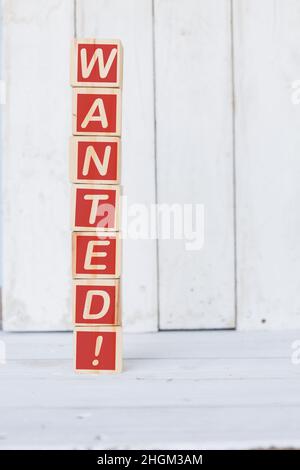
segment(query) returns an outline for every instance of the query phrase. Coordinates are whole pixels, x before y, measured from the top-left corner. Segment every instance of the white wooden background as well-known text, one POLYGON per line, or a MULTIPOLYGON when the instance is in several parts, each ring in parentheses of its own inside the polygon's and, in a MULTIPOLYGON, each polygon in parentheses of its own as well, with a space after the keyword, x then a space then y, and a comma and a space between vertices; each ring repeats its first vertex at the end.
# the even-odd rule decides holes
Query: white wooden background
POLYGON ((291 82, 300 78, 300 0, 284 0, 2 0, 3 16, 2 70, 7 90, 6 105, 2 107, 4 120, 3 145, 3 221, 4 231, 3 290, 4 328, 8 330, 62 330, 70 328, 70 185, 68 181, 68 139, 71 132, 71 120, 69 76, 69 48, 72 37, 120 38, 124 45, 123 144, 122 181, 129 203, 202 203, 205 207, 205 245, 200 252, 188 252, 181 241, 124 241, 123 278, 123 306, 124 324, 127 331, 154 331, 158 329, 239 328, 300 328, 300 108, 291 103, 291 82))

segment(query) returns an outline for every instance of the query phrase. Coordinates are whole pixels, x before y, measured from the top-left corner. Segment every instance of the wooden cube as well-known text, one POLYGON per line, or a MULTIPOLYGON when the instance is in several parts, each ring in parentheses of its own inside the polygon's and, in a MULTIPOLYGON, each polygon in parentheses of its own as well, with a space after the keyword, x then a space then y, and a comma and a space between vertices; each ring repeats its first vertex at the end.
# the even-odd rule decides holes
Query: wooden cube
POLYGON ((121 325, 120 299, 120 291, 119 286, 121 282, 117 279, 105 279, 101 280, 93 279, 88 280, 77 280, 73 281, 73 324, 84 326, 95 325, 121 325))
POLYGON ((121 372, 122 368, 122 348, 121 327, 116 326, 98 327, 100 326, 76 327, 74 332, 75 340, 75 369, 77 372, 102 374, 105 373, 114 373, 121 372))
POLYGON ((73 278, 84 278, 88 279, 95 278, 120 278, 120 256, 121 246, 119 233, 115 232, 107 234, 92 232, 73 232, 72 243, 72 266, 73 278))
POLYGON ((123 54, 121 42, 116 40, 75 39, 72 44, 71 51, 71 86, 100 87, 121 87, 122 81, 122 58, 123 54))
POLYGON ((72 137, 70 141, 70 180, 75 183, 100 184, 118 184, 120 176, 120 159, 121 147, 120 138, 116 137, 89 137, 82 136, 78 137, 72 137))
POLYGON ((119 215, 120 193, 120 186, 94 185, 73 185, 72 192, 72 224, 75 231, 119 231, 119 215))
POLYGON ((103 135, 120 136, 121 132, 121 93, 119 89, 99 88, 73 88, 73 135, 103 135))

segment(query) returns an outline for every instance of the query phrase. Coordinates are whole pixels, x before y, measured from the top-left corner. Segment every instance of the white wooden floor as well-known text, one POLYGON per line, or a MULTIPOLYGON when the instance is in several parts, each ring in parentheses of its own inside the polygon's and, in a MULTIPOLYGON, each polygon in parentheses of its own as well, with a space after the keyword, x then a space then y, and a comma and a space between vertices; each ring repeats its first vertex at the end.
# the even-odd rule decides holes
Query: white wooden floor
POLYGON ((74 375, 72 368, 72 336, 68 333, 20 333, 0 334, 0 340, 5 341, 7 362, 0 366, 0 448, 82 448, 87 449, 132 448, 236 448, 300 446, 300 367, 291 363, 292 342, 300 337, 300 331, 288 332, 261 332, 211 331, 207 332, 168 332, 125 336, 125 372, 117 376, 92 376, 74 375))

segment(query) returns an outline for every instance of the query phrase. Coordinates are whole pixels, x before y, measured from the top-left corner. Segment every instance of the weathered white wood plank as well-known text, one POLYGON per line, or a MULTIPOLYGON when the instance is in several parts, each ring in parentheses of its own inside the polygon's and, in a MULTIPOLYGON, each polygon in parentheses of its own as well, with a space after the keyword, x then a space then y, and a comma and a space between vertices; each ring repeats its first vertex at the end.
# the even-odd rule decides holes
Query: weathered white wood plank
POLYGON ((4 239, 3 262, 3 322, 5 330, 51 330, 68 328, 71 324, 70 303, 70 230, 69 215, 70 209, 68 171, 68 137, 70 133, 71 114, 69 80, 69 56, 70 40, 73 34, 73 0, 20 1, 8 0, 3 2, 4 76, 7 90, 6 103, 3 107, 4 117, 3 179, 3 235, 4 239))
MULTIPOLYGON (((223 381, 243 381, 267 379, 271 381, 274 387, 283 379, 290 379, 299 381, 299 368, 292 364, 291 358, 238 358, 206 358, 202 359, 186 358, 130 358, 124 357, 124 363, 122 381, 129 384, 137 380, 150 381, 153 386, 161 381, 165 382, 176 381, 188 381, 192 387, 194 382, 209 381, 214 381, 217 387, 223 381)), ((68 359, 52 358, 25 359, 9 360, 5 370, 0 371, 0 384, 9 379, 18 384, 24 380, 44 380, 50 377, 57 387, 61 382, 75 382, 79 379, 74 374, 71 355, 68 359)), ((84 380, 94 383, 94 378, 88 377, 84 380)))
POLYGON ((294 80, 299 79, 300 4, 297 0, 279 1, 234 1, 234 24, 236 128, 237 212, 237 271, 238 293, 238 329, 298 328, 300 324, 300 246, 299 242, 300 220, 299 210, 300 192, 299 180, 300 170, 299 156, 300 148, 300 135, 299 130, 300 108, 291 103, 291 85, 294 80))
POLYGON ((230 2, 226 0, 185 0, 155 0, 156 95, 157 135, 158 201, 162 203, 202 203, 205 208, 205 241, 202 251, 186 251, 183 241, 159 241, 160 323, 161 329, 231 328, 235 326, 234 297, 234 235, 233 210, 232 106, 230 16, 230 2))
MULTIPOLYGON (((266 359, 290 359, 293 350, 292 346, 294 342, 300 340, 300 331, 286 331, 273 332, 259 331, 249 333, 245 331, 212 331, 208 334, 204 332, 180 332, 179 336, 177 332, 161 332, 157 334, 124 334, 124 359, 146 359, 150 360, 167 359, 220 359, 220 351, 222 351, 221 357, 225 359, 245 359, 249 358, 266 359)), ((53 333, 38 334, 34 333, 19 334, 15 332, 8 335, 0 335, 0 339, 5 342, 8 360, 30 360, 51 358, 58 361, 72 359, 72 333, 56 333, 54 338, 53 333)))
POLYGON ((25 448, 38 449, 186 449, 218 449, 259 448, 280 447, 278 448, 300 447, 300 408, 279 407, 201 408, 175 408, 117 409, 90 410, 83 407, 74 410, 68 409, 17 409, 1 410, 0 449, 21 449, 25 448))
MULTIPOLYGON (((153 72, 152 37, 152 0, 112 0, 108 2, 103 0, 77 0, 77 37, 118 38, 122 41, 124 49, 123 107, 122 136, 122 177, 123 193, 128 199, 128 204, 147 204, 155 203, 154 121, 153 72)), ((122 280, 123 302, 123 315, 125 329, 133 331, 155 331, 157 327, 157 307, 156 244, 155 240, 131 240, 125 239, 123 243, 123 265, 122 280)))
POLYGON ((87 381, 82 375, 73 380, 54 381, 51 376, 45 379, 35 380, 31 377, 10 381, 1 381, 1 398, 0 409, 11 408, 24 408, 61 409, 86 407, 87 409, 120 408, 175 407, 206 407, 281 406, 300 407, 300 381, 293 378, 285 378, 274 380, 263 378, 256 380, 252 378, 241 380, 204 380, 198 381, 176 380, 176 374, 166 379, 156 380, 152 378, 142 379, 137 375, 135 381, 122 380, 122 375, 112 379, 108 377, 90 376, 87 381))
POLYGON ((281 447, 300 446, 300 382, 297 374, 299 366, 292 366, 288 355, 279 360, 272 356, 275 351, 285 356, 287 347, 298 336, 298 332, 245 332, 220 332, 166 333, 135 335, 125 335, 125 357, 132 356, 126 363, 131 366, 120 376, 79 376, 71 371, 71 347, 63 360, 55 355, 64 346, 71 345, 69 333, 51 334, 1 334, 0 338, 7 346, 7 364, 0 367, 1 394, 0 411, 0 448, 91 448, 98 449, 121 448, 243 448, 276 446, 281 447), (170 350, 170 354, 164 359, 156 360, 156 350, 163 351, 170 350), (210 353, 211 359, 192 359, 192 349, 195 355, 210 353), (21 358, 30 348, 30 344, 35 346, 30 359, 21 358), (137 359, 143 346, 149 358, 137 359), (232 357, 224 357, 228 352, 225 347, 230 344, 232 357), (181 343, 181 347, 176 356, 174 346, 181 343), (206 346, 214 342, 214 348, 206 346), (190 356, 182 358, 188 351, 190 356), (246 351, 249 357, 243 357, 246 351))

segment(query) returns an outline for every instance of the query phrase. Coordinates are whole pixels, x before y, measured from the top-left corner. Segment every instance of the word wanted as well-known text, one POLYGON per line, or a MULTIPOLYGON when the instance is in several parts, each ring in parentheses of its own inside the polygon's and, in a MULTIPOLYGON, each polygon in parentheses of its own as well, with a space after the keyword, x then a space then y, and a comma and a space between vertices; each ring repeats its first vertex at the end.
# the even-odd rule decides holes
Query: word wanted
POLYGON ((121 131, 122 44, 117 40, 75 39, 72 45, 71 54, 71 84, 73 88, 72 117, 72 136, 70 142, 70 176, 72 184, 72 271, 73 281, 72 300, 73 320, 75 331, 75 370, 79 372, 94 373, 120 372, 122 365, 121 334, 120 278, 120 245, 119 228, 121 131))

